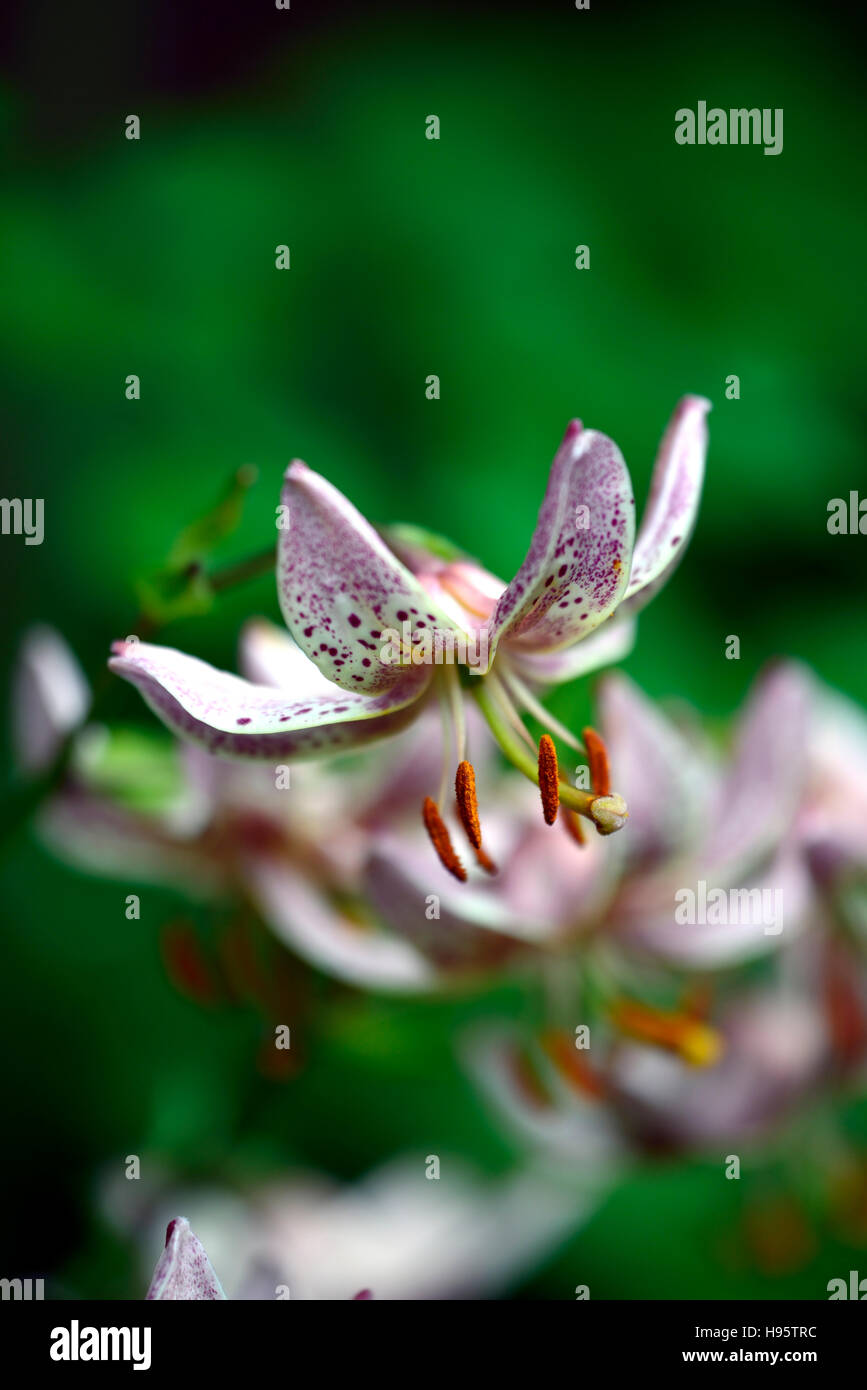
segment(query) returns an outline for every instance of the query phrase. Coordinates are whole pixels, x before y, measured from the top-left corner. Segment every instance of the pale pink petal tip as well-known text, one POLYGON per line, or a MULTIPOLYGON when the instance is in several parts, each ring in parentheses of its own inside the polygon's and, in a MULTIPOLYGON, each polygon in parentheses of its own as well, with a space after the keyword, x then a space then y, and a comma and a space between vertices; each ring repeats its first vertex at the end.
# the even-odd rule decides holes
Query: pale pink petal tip
POLYGON ((187 1219, 182 1217, 171 1220, 167 1228, 165 1246, 156 1267, 145 1299, 168 1301, 207 1301, 224 1300, 226 1296, 203 1247, 193 1232, 187 1219))

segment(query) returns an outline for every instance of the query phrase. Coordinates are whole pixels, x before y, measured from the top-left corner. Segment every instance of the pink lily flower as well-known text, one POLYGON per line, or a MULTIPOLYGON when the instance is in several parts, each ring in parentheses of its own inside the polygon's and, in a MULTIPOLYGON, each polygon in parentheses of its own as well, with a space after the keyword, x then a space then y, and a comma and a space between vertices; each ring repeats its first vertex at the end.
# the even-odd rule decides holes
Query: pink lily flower
POLYGON ((718 969, 775 951, 808 928, 816 912, 816 888, 799 823, 808 806, 812 742, 819 687, 808 671, 792 661, 770 664, 756 681, 745 707, 735 722, 731 753, 722 759, 696 731, 680 727, 620 672, 602 678, 598 698, 608 750, 631 802, 630 837, 623 846, 624 872, 607 919, 606 933, 627 950, 682 968, 718 969))
POLYGON ((810 787, 822 774, 813 770, 813 713, 821 703, 818 684, 796 663, 778 663, 761 675, 736 725, 733 750, 727 760, 712 750, 696 730, 685 731, 620 672, 603 677, 598 698, 608 756, 631 806, 629 836, 611 844, 591 837, 579 848, 569 835, 552 835, 539 825, 519 786, 493 784, 486 797, 498 807, 489 822, 491 852, 503 868, 498 878, 456 892, 444 870, 425 864, 423 839, 409 823, 384 832, 373 846, 366 872, 367 895, 384 921, 416 940, 436 931, 441 951, 471 950, 481 925, 500 929, 552 952, 566 950, 578 940, 619 948, 623 954, 679 968, 719 969, 774 951, 808 929, 816 909, 818 890, 805 836, 817 842, 822 823, 810 787), (714 913, 697 913, 695 923, 678 921, 678 896, 690 891, 700 899, 703 885, 745 904, 742 920, 714 922, 714 913), (427 922, 424 902, 436 892, 443 920, 427 922), (781 921, 764 920, 762 909, 780 904, 781 921))
MULTIPOLYGON (((49 763, 62 737, 79 728, 66 776, 41 807, 37 826, 44 841, 61 859, 98 874, 175 886, 191 896, 224 907, 234 901, 253 902, 276 937, 310 965, 355 986, 386 993, 424 993, 442 990, 531 959, 557 942, 567 900, 574 930, 576 901, 586 915, 598 910, 613 886, 613 863, 595 836, 580 853, 567 835, 550 837, 533 812, 531 787, 494 775, 483 720, 470 708, 466 725, 481 783, 497 806, 490 822, 489 847, 504 865, 504 897, 483 890, 490 881, 480 870, 463 890, 430 854, 420 825, 412 845, 400 838, 439 764, 435 711, 428 709, 414 727, 397 736, 389 766, 369 755, 293 769, 291 787, 280 789, 272 767, 215 758, 196 745, 178 745, 174 789, 147 808, 125 801, 126 784, 108 774, 114 735, 95 726, 80 727, 89 702, 86 682, 59 635, 40 630, 26 636, 19 664, 17 736, 20 757, 27 762, 36 743, 49 763), (437 914, 428 913, 420 883, 437 899, 437 914)), ((245 625, 240 646, 240 667, 252 682, 267 676, 273 655, 289 640, 269 623, 257 619, 245 625)), ((143 766, 141 753, 123 777, 135 781, 143 766)), ((147 768, 156 761, 156 751, 148 747, 147 768)))
MULTIPOLYGON (((547 715, 533 693, 534 687, 565 681, 622 657, 633 642, 634 616, 667 580, 679 560, 695 522, 704 470, 707 400, 686 396, 677 407, 660 446, 644 516, 636 539, 634 496, 624 459, 613 440, 573 420, 555 458, 527 557, 509 585, 416 532, 394 530, 392 547, 329 482, 296 460, 284 481, 277 578, 280 606, 293 640, 272 660, 267 685, 253 685, 175 650, 140 642, 115 644, 111 669, 137 686, 152 709, 176 733, 224 756, 281 761, 350 748, 394 732, 415 718, 433 694, 439 698, 446 730, 439 793, 424 802, 424 821, 435 848, 456 878, 466 875, 442 820, 450 767, 465 764, 460 668, 494 734, 511 761, 541 788, 547 820, 554 820, 559 802, 591 820, 604 835, 623 827, 627 804, 608 787, 576 788, 559 776, 553 742, 547 735, 538 756, 519 713, 523 708, 577 748, 580 742, 547 715)), ((481 851, 481 835, 469 773, 459 770, 461 818, 477 856, 481 851)))
POLYGON ((792 981, 788 967, 770 987, 736 990, 708 1020, 687 1009, 664 1011, 638 1007, 625 1035, 594 1027, 592 1047, 580 1052, 569 1030, 550 1030, 537 1038, 524 1037, 514 1028, 488 1026, 469 1036, 463 1047, 464 1060, 493 1112, 537 1159, 543 1155, 582 1174, 610 1177, 640 1150, 699 1151, 764 1138, 796 1110, 819 1096, 838 1070, 828 1012, 822 994, 801 977, 792 981))

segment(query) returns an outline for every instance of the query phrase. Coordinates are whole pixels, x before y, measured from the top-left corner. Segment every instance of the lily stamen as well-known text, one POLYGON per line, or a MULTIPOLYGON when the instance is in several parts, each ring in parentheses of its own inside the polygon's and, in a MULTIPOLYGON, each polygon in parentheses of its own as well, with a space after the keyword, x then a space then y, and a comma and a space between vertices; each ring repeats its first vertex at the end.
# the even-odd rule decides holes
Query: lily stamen
POLYGON ((452 844, 447 828, 433 799, 429 796, 424 799, 422 811, 424 825, 433 846, 443 866, 460 882, 466 882, 467 873, 452 844))
POLYGON ((541 1045, 560 1075, 564 1077, 571 1086, 586 1096, 598 1099, 605 1095, 606 1089, 604 1081, 589 1064, 580 1051, 575 1048, 573 1038, 563 1029, 549 1029, 541 1036, 541 1045))
POLYGON ((693 1067, 712 1067, 721 1057, 723 1050, 723 1040, 717 1031, 691 1014, 680 1012, 668 1012, 631 1000, 624 999, 617 1002, 611 1009, 611 1020, 617 1029, 633 1039, 672 1051, 693 1067))
MULTIPOLYGON (((475 699, 494 737, 509 761, 531 781, 539 786, 541 776, 540 757, 526 729, 509 702, 508 694, 492 673, 472 688, 475 699), (531 757, 522 745, 517 732, 530 744, 537 756, 531 757)), ((623 797, 615 793, 606 796, 576 787, 564 779, 553 783, 559 803, 594 822, 600 834, 609 835, 622 828, 628 817, 628 809, 623 797)), ((554 742, 546 734, 551 750, 554 742)))
POLYGON ((583 730, 582 734, 588 757, 592 789, 597 795, 603 797, 609 796, 611 791, 609 762, 606 745, 600 735, 593 729, 588 727, 583 730))
POLYGON ((503 675, 503 683, 529 714, 551 733, 576 750, 582 751, 581 743, 563 723, 555 718, 533 694, 526 684, 509 668, 503 675))
POLYGON ((483 849, 475 780, 475 772, 471 763, 464 759, 459 763, 455 781, 455 793, 459 817, 480 866, 488 873, 496 873, 496 867, 483 849))
POLYGON ((560 803, 559 790, 559 773, 556 750, 550 735, 545 734, 540 738, 538 756, 538 782, 546 825, 553 825, 556 820, 560 803))

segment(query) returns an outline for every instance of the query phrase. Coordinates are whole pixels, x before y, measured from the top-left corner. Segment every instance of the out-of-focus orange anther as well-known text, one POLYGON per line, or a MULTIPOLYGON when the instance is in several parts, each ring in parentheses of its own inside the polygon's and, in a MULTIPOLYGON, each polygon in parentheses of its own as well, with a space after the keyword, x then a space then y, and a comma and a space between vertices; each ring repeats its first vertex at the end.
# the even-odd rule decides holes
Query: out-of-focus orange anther
POLYGON ((569 835, 581 846, 584 846, 586 842, 580 816, 575 812, 568 808, 563 807, 564 813, 563 822, 569 835))
POLYGON ((559 1029, 550 1029, 542 1037, 542 1045, 559 1072, 578 1090, 585 1094, 597 1099, 605 1095, 606 1087, 603 1080, 588 1063, 581 1050, 575 1047, 574 1040, 566 1031, 559 1029))
POLYGON ((613 1005, 610 1015, 615 1027, 629 1037, 674 1052, 691 1065, 702 1067, 713 1066, 719 1059, 723 1050, 722 1038, 712 1027, 690 1015, 681 1012, 671 1013, 630 1000, 620 1000, 613 1005))
POLYGON ((483 848, 477 798, 474 768, 469 761, 463 760, 458 766, 455 783, 455 791, 458 814, 480 867, 490 874, 496 873, 496 866, 483 848))
POLYGON ((465 882, 467 877, 466 871, 454 849, 448 832, 433 798, 426 797, 423 804, 422 812, 425 828, 437 854, 445 868, 461 882, 465 882))
POLYGON ((606 745, 600 735, 594 729, 587 727, 582 732, 582 736, 588 756, 591 782, 592 787, 597 796, 608 796, 611 790, 609 762, 606 745))

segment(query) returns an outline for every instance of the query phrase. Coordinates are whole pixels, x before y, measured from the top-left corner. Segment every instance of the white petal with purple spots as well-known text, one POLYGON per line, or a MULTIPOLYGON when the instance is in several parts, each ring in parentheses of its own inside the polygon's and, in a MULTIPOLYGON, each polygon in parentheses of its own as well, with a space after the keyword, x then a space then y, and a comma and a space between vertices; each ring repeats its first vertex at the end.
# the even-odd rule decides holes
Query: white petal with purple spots
POLYGON ((326 681, 314 692, 304 685, 299 692, 256 685, 172 649, 146 643, 116 643, 109 668, 135 685, 154 712, 173 732, 206 746, 210 752, 229 757, 271 758, 316 756, 347 749, 397 731, 416 716, 419 699, 429 682, 431 667, 401 668, 401 678, 392 688, 375 697, 342 690, 326 681))
POLYGON ((298 460, 286 472, 281 502, 288 508, 289 526, 280 533, 278 561, 278 593, 284 620, 301 649, 332 682, 349 691, 376 695, 400 684, 408 666, 381 660, 388 630, 402 634, 407 623, 413 643, 420 640, 425 632, 442 628, 454 633, 456 624, 428 595, 410 571, 394 555, 375 530, 338 489, 298 460))
POLYGON ((573 420, 555 458, 530 549, 520 569, 499 600, 488 627, 490 659, 499 641, 520 639, 522 644, 537 650, 555 650, 585 638, 615 610, 627 587, 634 532, 634 500, 628 472, 618 446, 608 437, 573 420))

